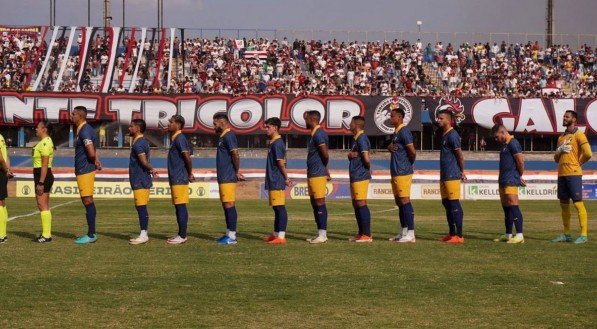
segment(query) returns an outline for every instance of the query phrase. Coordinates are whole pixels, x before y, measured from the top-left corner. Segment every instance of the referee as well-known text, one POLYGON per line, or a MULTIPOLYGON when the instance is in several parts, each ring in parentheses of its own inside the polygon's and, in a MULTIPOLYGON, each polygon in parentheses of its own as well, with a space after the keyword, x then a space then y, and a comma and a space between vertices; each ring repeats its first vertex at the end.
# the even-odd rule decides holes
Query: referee
POLYGON ((48 123, 42 121, 37 124, 36 129, 36 134, 40 139, 33 149, 32 158, 36 200, 40 212, 42 225, 42 234, 38 237, 34 239, 35 242, 44 243, 52 241, 51 232, 51 225, 52 217, 49 205, 50 192, 54 182, 54 177, 51 169, 54 156, 54 145, 49 133, 50 127, 48 123))

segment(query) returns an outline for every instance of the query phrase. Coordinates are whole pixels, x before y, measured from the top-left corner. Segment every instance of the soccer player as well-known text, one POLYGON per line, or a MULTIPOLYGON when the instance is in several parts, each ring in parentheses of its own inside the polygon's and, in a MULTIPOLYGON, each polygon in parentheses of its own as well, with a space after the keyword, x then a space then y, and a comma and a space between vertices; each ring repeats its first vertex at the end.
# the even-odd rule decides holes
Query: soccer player
POLYGON ((308 111, 305 115, 306 126, 311 132, 308 144, 307 169, 308 189, 310 200, 318 230, 318 234, 314 237, 306 240, 312 244, 327 243, 327 209, 325 201, 327 180, 331 180, 327 166, 329 161, 328 148, 328 136, 320 127, 319 123, 321 119, 321 114, 317 111, 308 111))
POLYGON ((463 210, 460 203, 460 182, 467 180, 464 170, 464 157, 461 148, 460 135, 452 128, 453 114, 450 110, 443 110, 438 113, 437 122, 442 131, 440 158, 440 192, 449 227, 449 234, 444 237, 441 241, 451 244, 464 244, 463 231, 463 210))
POLYGON ((401 233, 394 237, 390 238, 390 241, 405 243, 413 243, 416 241, 414 229, 414 209, 410 199, 410 195, 413 173, 413 165, 416 158, 416 152, 413 141, 413 137, 410 131, 404 122, 405 113, 403 109, 396 108, 392 109, 390 119, 395 128, 388 149, 391 153, 390 171, 392 179, 392 186, 395 202, 399 210, 399 219, 401 227, 401 233))
POLYGON ((273 208, 275 216, 274 227, 274 233, 265 239, 268 244, 285 245, 286 241, 285 235, 288 219, 287 211, 285 207, 285 188, 293 185, 293 183, 288 177, 285 165, 286 161, 286 149, 283 141, 279 133, 281 125, 280 118, 270 118, 265 121, 265 127, 268 140, 268 153, 266 165, 265 189, 269 192, 269 205, 273 208))
POLYGON ((87 122, 87 109, 83 106, 77 106, 71 113, 71 120, 76 127, 75 154, 75 173, 80 196, 83 204, 86 209, 86 218, 88 226, 88 231, 86 235, 79 236, 75 239, 75 243, 80 244, 84 244, 96 242, 97 238, 95 229, 96 215, 96 209, 93 198, 94 190, 95 174, 96 170, 101 170, 101 164, 96 149, 98 143, 96 135, 93 128, 87 122))
POLYGON ((365 118, 361 116, 354 116, 351 121, 350 127, 354 140, 353 144, 348 154, 349 164, 349 174, 352 203, 355 213, 358 229, 358 234, 349 241, 360 243, 368 243, 373 241, 371 231, 371 217, 367 202, 368 187, 371 178, 370 167, 371 164, 369 155, 370 143, 368 137, 364 134, 365 118))
POLYGON ((148 226, 149 216, 147 206, 149 201, 150 189, 152 186, 152 178, 158 178, 158 172, 152 166, 149 161, 150 157, 150 149, 148 141, 144 137, 144 133, 146 129, 146 122, 142 119, 133 119, 129 126, 129 135, 132 139, 129 166, 129 179, 131 187, 133 191, 135 205, 138 215, 140 227, 140 233, 138 237, 129 240, 130 245, 138 245, 148 242, 148 226))
POLYGON ((514 137, 510 135, 505 127, 501 124, 495 124, 491 131, 493 136, 497 142, 503 145, 500 152, 499 175, 498 179, 500 198, 505 217, 505 234, 494 240, 496 242, 506 242, 511 244, 524 243, 523 230, 523 217, 519 206, 518 191, 518 187, 526 185, 522 177, 524 169, 524 163, 521 145, 514 137), (512 237, 512 226, 514 225, 516 229, 516 235, 512 237))
POLYGON ((8 195, 7 189, 8 179, 14 177, 14 176, 10 169, 10 162, 7 153, 7 148, 4 137, 0 134, 0 244, 6 243, 7 239, 7 230, 8 214, 6 206, 6 199, 8 195))
POLYGON ((40 140, 33 149, 32 159, 35 190, 36 199, 41 218, 42 228, 42 234, 33 240, 40 243, 52 242, 51 229, 52 215, 49 206, 49 200, 50 194, 54 181, 54 177, 52 171, 52 166, 54 155, 54 145, 49 133, 50 128, 47 122, 42 121, 37 124, 35 131, 40 140))
POLYGON ((576 112, 570 110, 565 112, 563 119, 563 124, 566 128, 565 132, 558 138, 558 146, 554 158, 558 165, 558 198, 560 201, 561 211, 564 229, 562 234, 553 240, 553 242, 572 242, 570 227, 571 214, 569 200, 572 199, 574 205, 577 210, 581 232, 579 237, 573 242, 577 244, 581 244, 588 241, 588 216, 582 198, 582 165, 588 161, 592 156, 590 145, 585 134, 578 130, 576 126, 577 116, 576 112))
POLYGON ((220 199, 224 212, 226 227, 226 233, 216 241, 219 245, 237 244, 236 234, 237 230, 237 212, 235 206, 235 201, 237 181, 244 181, 244 176, 239 172, 240 166, 240 159, 237 144, 237 140, 235 134, 230 129, 230 124, 227 115, 222 113, 216 113, 213 117, 214 132, 219 136, 216 158, 217 178, 219 186, 220 199))
POLYGON ((168 239, 167 243, 173 245, 182 244, 187 241, 186 234, 187 234, 188 212, 186 204, 189 203, 189 183, 196 181, 192 171, 192 162, 190 156, 190 146, 182 131, 186 121, 182 115, 173 115, 169 120, 168 128, 171 134, 170 138, 171 142, 167 160, 169 182, 171 189, 172 202, 175 207, 176 216, 178 225, 178 234, 172 238, 168 239))

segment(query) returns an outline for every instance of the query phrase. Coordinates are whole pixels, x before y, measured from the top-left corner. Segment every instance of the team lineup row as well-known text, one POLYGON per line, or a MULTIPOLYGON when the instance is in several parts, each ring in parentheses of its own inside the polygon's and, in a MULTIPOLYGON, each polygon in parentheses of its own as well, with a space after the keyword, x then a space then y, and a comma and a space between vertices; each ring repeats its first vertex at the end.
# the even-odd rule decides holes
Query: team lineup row
MULTIPOLYGON (((562 211, 563 231, 553 242, 587 243, 587 213, 582 200, 582 165, 592 157, 591 148, 585 135, 576 128, 576 112, 566 111, 563 118, 564 133, 559 137, 554 159, 558 164, 558 197, 562 211), (570 227, 571 215, 570 199, 577 210, 581 233, 576 240, 572 240, 570 227)), ((464 213, 460 203, 460 183, 467 180, 459 135, 453 128, 453 112, 448 109, 439 112, 435 121, 442 131, 440 154, 440 191, 448 226, 448 233, 441 241, 450 244, 464 244, 463 225, 464 213)), ((389 143, 391 183, 396 202, 401 230, 391 241, 406 243, 415 243, 415 212, 410 199, 410 193, 416 154, 411 133, 404 122, 405 112, 397 107, 391 110, 390 119, 395 128, 389 143)), ((522 213, 519 207, 518 187, 526 185, 523 178, 524 162, 521 146, 502 124, 496 124, 490 132, 501 145, 498 180, 501 205, 504 212, 505 233, 493 241, 513 244, 524 243, 522 213)), ((227 231, 216 241, 222 245, 237 244, 237 214, 235 203, 237 182, 243 180, 236 137, 225 114, 217 112, 213 117, 214 132, 219 135, 216 157, 217 180, 227 231)), ((98 241, 95 229, 96 211, 93 196, 96 171, 102 169, 96 150, 98 143, 94 129, 86 122, 87 108, 80 106, 71 111, 71 120, 76 128, 74 168, 81 200, 85 207, 88 232, 74 240, 79 245, 98 241)), ((167 158, 168 179, 178 227, 178 233, 166 241, 170 245, 182 244, 187 241, 187 232, 189 193, 188 184, 194 181, 189 143, 181 132, 186 122, 181 115, 174 115, 168 121, 171 143, 167 158)), ((320 128, 321 114, 317 111, 307 111, 304 117, 306 125, 311 132, 308 144, 307 167, 308 190, 318 233, 307 241, 313 245, 327 242, 327 230, 326 183, 331 179, 328 169, 328 135, 320 128)), ((269 195, 269 204, 274 212, 274 231, 265 239, 268 244, 285 245, 288 216, 285 205, 285 189, 293 185, 286 171, 286 148, 280 134, 281 120, 274 117, 266 120, 264 126, 268 140, 268 153, 266 163, 265 187, 269 195)), ((365 117, 355 116, 351 121, 352 145, 348 153, 350 188, 358 232, 350 241, 358 243, 372 242, 370 210, 367 205, 368 184, 371 178, 368 137, 364 133, 365 117)), ((129 126, 129 133, 132 138, 129 166, 129 177, 141 231, 138 237, 130 239, 130 244, 136 245, 148 242, 148 228, 149 216, 147 208, 153 178, 158 178, 158 172, 151 166, 149 142, 142 136, 147 126, 143 119, 134 119, 129 126)), ((54 155, 54 147, 47 122, 38 122, 35 132, 41 140, 33 149, 33 168, 36 197, 42 223, 42 234, 34 240, 40 243, 52 242, 51 229, 52 216, 49 205, 50 194, 54 179, 51 168, 54 155)), ((8 218, 6 204, 8 179, 13 177, 4 139, 0 134, 0 244, 7 241, 6 229, 8 218)))

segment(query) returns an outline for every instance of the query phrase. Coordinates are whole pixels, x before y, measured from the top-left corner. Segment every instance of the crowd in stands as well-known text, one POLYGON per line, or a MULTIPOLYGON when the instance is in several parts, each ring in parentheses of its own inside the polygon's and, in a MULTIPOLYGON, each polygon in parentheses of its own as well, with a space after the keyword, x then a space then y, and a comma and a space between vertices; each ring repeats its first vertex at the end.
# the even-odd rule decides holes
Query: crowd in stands
MULTIPOLYGON (((194 38, 182 41, 176 37, 170 50, 171 39, 161 44, 155 41, 130 40, 126 35, 119 44, 110 92, 154 93, 217 93, 238 95, 283 93, 301 95, 408 95, 431 96, 451 94, 459 96, 520 97, 538 97, 546 90, 552 90, 548 97, 584 97, 593 98, 597 96, 597 67, 595 47, 586 44, 575 50, 568 45, 556 45, 543 49, 538 42, 522 44, 485 43, 453 45, 440 42, 425 45, 420 41, 354 42, 301 40, 231 39, 217 37, 212 39, 194 38), (143 49, 134 87, 130 86, 141 47, 143 49)), ((0 38, 0 90, 29 91, 36 77, 41 74, 42 80, 36 91, 52 90, 60 79, 59 91, 76 91, 97 92, 109 62, 109 37, 97 33, 91 41, 83 74, 78 81, 82 38, 79 34, 71 52, 65 56, 69 37, 61 36, 53 45, 46 69, 41 72, 48 44, 40 35, 22 35, 4 31, 0 38), (62 78, 57 79, 63 61, 67 61, 62 78)))

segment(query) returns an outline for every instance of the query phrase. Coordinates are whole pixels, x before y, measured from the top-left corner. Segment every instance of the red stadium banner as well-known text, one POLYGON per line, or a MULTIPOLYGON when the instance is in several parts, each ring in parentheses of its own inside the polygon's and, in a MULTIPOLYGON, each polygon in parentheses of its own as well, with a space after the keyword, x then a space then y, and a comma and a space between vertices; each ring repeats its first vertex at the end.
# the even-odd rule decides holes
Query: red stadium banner
POLYGON ((461 124, 477 125, 488 129, 496 122, 503 122, 510 131, 533 134, 559 134, 565 129, 561 125, 563 113, 573 108, 578 114, 578 126, 590 135, 595 135, 597 128, 597 99, 574 99, 454 98, 359 96, 317 96, 297 97, 293 95, 255 95, 234 97, 230 95, 187 94, 159 95, 125 94, 49 93, 25 93, 5 92, 0 94, 0 125, 20 126, 31 125, 40 120, 68 123, 68 112, 81 104, 89 109, 89 120, 117 122, 127 126, 133 118, 145 118, 149 129, 165 129, 169 118, 176 113, 186 118, 185 132, 212 132, 212 116, 221 111, 229 116, 234 131, 243 134, 263 134, 263 121, 270 117, 278 117, 282 119, 284 133, 307 133, 303 115, 306 111, 315 110, 322 114, 322 128, 330 134, 347 134, 351 118, 356 115, 366 116, 366 133, 373 136, 391 134, 394 130, 388 119, 392 108, 399 107, 405 111, 409 129, 420 132, 423 123, 431 123, 437 111, 449 109, 456 113, 456 121, 461 124))

